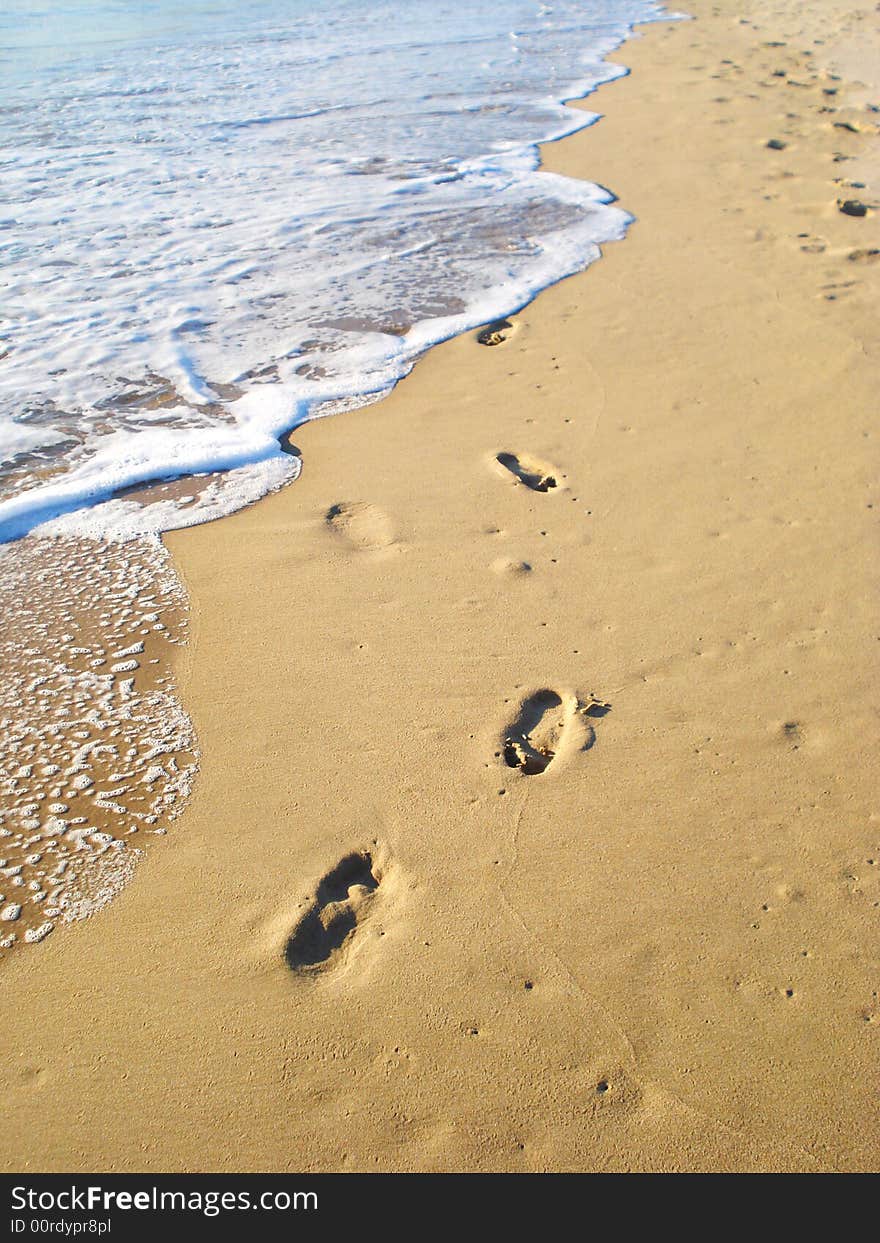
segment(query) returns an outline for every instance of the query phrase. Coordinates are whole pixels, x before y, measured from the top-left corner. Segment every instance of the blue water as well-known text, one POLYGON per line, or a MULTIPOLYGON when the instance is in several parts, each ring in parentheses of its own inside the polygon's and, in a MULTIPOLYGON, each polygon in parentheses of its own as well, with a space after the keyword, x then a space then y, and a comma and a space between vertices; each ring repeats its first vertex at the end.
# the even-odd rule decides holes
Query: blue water
POLYGON ((635 23, 661 15, 649 0, 512 0, 500 6, 445 0, 250 1, 7 0, 0 17, 0 259, 5 287, 0 337, 0 540, 39 530, 150 531, 215 517, 296 476, 298 463, 279 449, 278 435, 304 419, 356 407, 387 392, 430 344, 521 307, 536 291, 594 260, 601 242, 622 236, 629 219, 605 189, 540 171, 536 144, 572 132, 593 118, 561 104, 621 72, 603 60, 635 23), (146 506, 113 493, 144 481, 190 474, 208 475, 184 507, 170 500, 146 506))

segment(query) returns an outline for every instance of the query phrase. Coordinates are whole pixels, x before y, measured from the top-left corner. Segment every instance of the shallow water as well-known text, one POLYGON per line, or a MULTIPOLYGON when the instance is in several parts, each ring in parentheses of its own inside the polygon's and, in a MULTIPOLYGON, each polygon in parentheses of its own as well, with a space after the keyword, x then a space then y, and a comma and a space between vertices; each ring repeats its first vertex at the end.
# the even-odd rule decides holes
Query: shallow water
POLYGON ((188 602, 157 536, 120 541, 26 538, 0 548, 0 810, 0 960, 29 943, 41 942, 60 925, 88 917, 108 903, 130 878, 140 857, 181 812, 196 773, 198 751, 192 724, 176 698, 169 657, 186 636, 188 602))
POLYGON ((602 62, 635 21, 658 16, 659 6, 642 0, 474 5, 463 0, 332 0, 319 6, 292 0, 203 0, 185 5, 159 0, 132 7, 121 0, 13 0, 0 15, 0 250, 6 283, 0 366, 0 539, 36 529, 81 534, 152 531, 216 517, 295 477, 299 462, 279 449, 278 435, 308 417, 356 406, 387 392, 430 344, 520 307, 540 288, 589 263, 603 241, 621 236, 629 219, 605 189, 539 171, 536 145, 590 123, 590 115, 560 105, 622 71, 602 62), (99 504, 123 488, 159 478, 209 474, 183 506, 171 496, 144 507, 129 497, 99 504))

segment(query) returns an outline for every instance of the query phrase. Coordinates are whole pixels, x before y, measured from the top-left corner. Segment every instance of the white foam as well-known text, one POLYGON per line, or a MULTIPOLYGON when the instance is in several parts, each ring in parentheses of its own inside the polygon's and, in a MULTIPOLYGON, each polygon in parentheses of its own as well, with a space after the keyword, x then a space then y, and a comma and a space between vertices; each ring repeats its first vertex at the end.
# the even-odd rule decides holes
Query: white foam
POLYGON ((101 621, 108 648, 113 652, 145 651, 152 662, 186 637, 185 597, 162 544, 154 537, 122 542, 30 538, 0 548, 0 612, 7 622, 0 632, 0 658, 5 674, 0 683, 0 793, 4 856, 0 868, 6 893, 0 919, 25 930, 15 946, 44 939, 46 917, 66 922, 87 918, 112 899, 129 880, 141 854, 124 841, 148 824, 166 827, 182 810, 197 769, 198 748, 192 725, 175 696, 170 671, 140 688, 136 669, 127 696, 120 695, 117 675, 95 674, 88 661, 101 621), (138 636, 145 616, 166 618, 165 628, 145 644, 138 636), (46 789, 45 774, 65 776, 63 784, 46 789))
POLYGON ((0 225, 9 352, 0 369, 0 540, 32 531, 125 536, 217 518, 296 477, 297 462, 278 447, 281 434, 308 418, 359 406, 387 392, 431 344, 522 307, 540 289, 591 262, 602 242, 622 236, 629 219, 599 187, 540 172, 536 145, 590 124, 595 115, 561 105, 624 71, 603 61, 635 22, 659 15, 652 0, 559 0, 550 6, 511 0, 501 7, 448 1, 331 0, 319 6, 215 0, 210 23, 201 24, 178 2, 159 0, 141 13, 137 40, 111 0, 90 4, 95 43, 58 0, 49 0, 32 27, 26 9, 3 33, 13 44, 40 36, 40 60, 12 74, 0 92, 6 206, 0 225), (114 494, 156 480, 217 472, 206 499, 199 486, 146 506, 114 494))

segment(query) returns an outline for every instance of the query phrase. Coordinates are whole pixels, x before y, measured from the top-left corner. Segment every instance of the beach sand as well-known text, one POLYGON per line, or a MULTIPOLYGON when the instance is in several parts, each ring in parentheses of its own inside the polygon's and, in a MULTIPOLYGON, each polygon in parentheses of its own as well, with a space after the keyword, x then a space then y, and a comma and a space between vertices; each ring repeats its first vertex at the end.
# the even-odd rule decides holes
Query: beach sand
POLYGON ((203 754, 192 804, 112 906, 4 965, 3 1168, 19 1170, 866 1170, 878 1166, 880 819, 876 802, 876 488, 878 213, 844 215, 837 200, 879 203, 873 3, 694 3, 695 20, 648 26, 615 57, 634 70, 583 104, 605 119, 543 152, 547 168, 606 184, 638 221, 590 270, 541 294, 494 348, 466 336, 433 350, 381 405, 301 427, 292 437, 305 462, 299 482, 236 516, 167 538, 192 602, 191 640, 178 673, 203 754))

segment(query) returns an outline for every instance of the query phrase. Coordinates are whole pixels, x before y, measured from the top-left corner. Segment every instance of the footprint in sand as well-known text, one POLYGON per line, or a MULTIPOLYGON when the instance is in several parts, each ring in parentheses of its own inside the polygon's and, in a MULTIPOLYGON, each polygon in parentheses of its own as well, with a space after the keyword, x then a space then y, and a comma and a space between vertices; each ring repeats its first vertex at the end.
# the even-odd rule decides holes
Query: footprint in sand
POLYGON ((391 521, 383 511, 374 505, 363 502, 340 502, 332 506, 325 514, 325 522, 333 534, 350 548, 361 551, 372 551, 390 548, 395 542, 391 521))
POLYGON ((299 974, 311 974, 325 971, 350 956, 357 935, 374 913, 381 899, 380 888, 384 876, 371 851, 359 850, 344 857, 320 882, 313 898, 288 939, 284 954, 288 966, 299 974))
POLYGON ((516 719, 504 730, 500 752, 496 753, 506 767, 519 770, 525 776, 540 775, 578 751, 585 751, 593 745, 595 734, 588 718, 604 716, 610 709, 610 705, 592 697, 584 704, 573 694, 545 688, 526 696, 522 701, 516 719))
POLYGON ((801 251, 808 254, 819 254, 824 253, 827 249, 827 243, 823 238, 805 233, 798 234, 798 240, 801 242, 800 247, 801 251))
POLYGON ((501 556, 492 562, 491 567, 496 574, 504 576, 510 576, 514 578, 524 578, 532 572, 532 568, 531 564, 523 560, 518 560, 501 556))
POLYGON ((559 478, 564 478, 550 466, 530 457, 506 452, 496 454, 495 462, 505 471, 512 475, 517 482, 523 484, 531 490, 544 493, 557 488, 559 478))
POLYGON ((507 340, 507 334, 514 329, 514 325, 509 319, 501 319, 492 322, 477 334, 477 342, 482 345, 489 346, 500 344, 507 340))
POLYGON ((829 283, 820 287, 820 294, 825 300, 834 301, 846 296, 857 286, 858 282, 852 280, 844 282, 829 283))
POLYGON ((849 253, 848 260, 855 263, 873 263, 880 260, 880 248, 860 248, 849 253))

